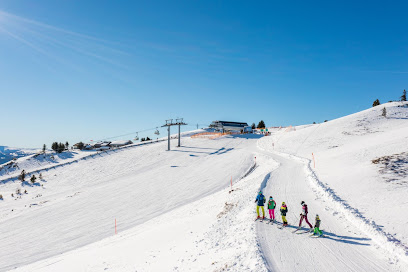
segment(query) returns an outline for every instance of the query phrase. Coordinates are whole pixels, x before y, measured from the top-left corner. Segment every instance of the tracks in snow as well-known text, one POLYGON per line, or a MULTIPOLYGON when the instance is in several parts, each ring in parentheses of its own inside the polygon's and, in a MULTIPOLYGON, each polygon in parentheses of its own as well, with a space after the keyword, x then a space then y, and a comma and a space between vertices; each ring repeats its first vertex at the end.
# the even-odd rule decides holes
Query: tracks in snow
MULTIPOLYGON (((266 151, 261 152, 280 163, 280 167, 271 173, 267 180, 263 181, 261 187, 265 186, 264 193, 267 198, 272 194, 279 208, 283 200, 288 206, 289 211, 287 218, 290 225, 288 229, 279 229, 275 226, 262 223, 257 224, 258 240, 269 270, 294 271, 298 270, 305 271, 383 271, 387 270, 398 271, 407 269, 407 264, 399 258, 395 258, 387 251, 380 247, 372 238, 362 231, 362 229, 352 225, 349 220, 355 220, 355 218, 350 218, 335 206, 329 196, 321 194, 315 186, 311 188, 309 182, 313 175, 305 170, 305 161, 298 160, 266 151), (307 234, 301 235, 295 235, 289 230, 298 226, 301 209, 300 201, 304 200, 309 205, 309 222, 314 225, 314 214, 319 214, 322 221, 322 228, 326 237, 319 239, 310 239, 307 234)), ((277 208, 275 212, 278 216, 278 221, 282 221, 277 208)))

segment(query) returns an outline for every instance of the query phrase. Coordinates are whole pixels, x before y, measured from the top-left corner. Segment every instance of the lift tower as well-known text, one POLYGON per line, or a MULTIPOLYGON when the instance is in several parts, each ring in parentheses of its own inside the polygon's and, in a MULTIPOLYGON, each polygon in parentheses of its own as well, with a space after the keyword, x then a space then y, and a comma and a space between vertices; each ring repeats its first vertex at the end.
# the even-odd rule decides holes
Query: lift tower
POLYGON ((170 127, 173 126, 178 126, 178 147, 180 147, 180 143, 181 135, 180 129, 181 125, 187 125, 187 124, 183 122, 183 118, 177 118, 175 122, 173 122, 173 119, 166 120, 165 122, 167 122, 161 127, 167 127, 168 133, 168 152, 170 149, 170 127))

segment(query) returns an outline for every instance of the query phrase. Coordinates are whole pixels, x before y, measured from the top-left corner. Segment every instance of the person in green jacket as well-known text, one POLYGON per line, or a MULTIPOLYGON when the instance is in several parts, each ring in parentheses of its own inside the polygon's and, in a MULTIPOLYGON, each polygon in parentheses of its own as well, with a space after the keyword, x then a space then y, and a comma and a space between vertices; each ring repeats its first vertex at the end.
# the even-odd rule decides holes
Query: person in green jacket
POLYGON ((323 234, 321 230, 320 229, 319 230, 321 221, 318 214, 316 214, 315 223, 314 230, 314 234, 312 235, 318 234, 318 236, 322 236, 323 234))
POLYGON ((274 210, 276 206, 276 202, 274 201, 272 196, 270 196, 268 203, 268 207, 270 218, 271 223, 273 219, 274 222, 275 220, 275 215, 274 210))
POLYGON ((286 219, 286 215, 288 211, 288 209, 285 203, 286 202, 282 202, 282 205, 280 209, 281 214, 283 223, 284 228, 285 227, 289 224, 288 223, 286 219))

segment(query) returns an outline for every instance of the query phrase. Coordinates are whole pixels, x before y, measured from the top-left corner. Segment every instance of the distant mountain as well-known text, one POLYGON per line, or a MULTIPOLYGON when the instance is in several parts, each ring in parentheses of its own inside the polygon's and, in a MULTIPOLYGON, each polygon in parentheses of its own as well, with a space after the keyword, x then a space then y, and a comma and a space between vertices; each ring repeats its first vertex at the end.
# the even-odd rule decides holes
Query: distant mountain
POLYGON ((18 158, 33 154, 36 152, 36 149, 18 148, 9 147, 5 146, 0 146, 0 164, 6 163, 14 158, 18 158))

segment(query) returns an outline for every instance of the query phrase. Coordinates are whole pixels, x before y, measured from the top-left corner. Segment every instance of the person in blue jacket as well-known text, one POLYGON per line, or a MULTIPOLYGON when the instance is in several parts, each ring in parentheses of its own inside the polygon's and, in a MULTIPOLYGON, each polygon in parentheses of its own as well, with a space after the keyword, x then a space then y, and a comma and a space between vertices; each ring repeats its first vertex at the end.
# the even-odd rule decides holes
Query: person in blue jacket
POLYGON ((263 215, 262 219, 266 218, 265 217, 264 203, 266 202, 265 196, 261 193, 263 192, 261 190, 258 194, 256 199, 255 202, 257 202, 257 219, 259 219, 260 218, 259 209, 261 207, 263 215))

